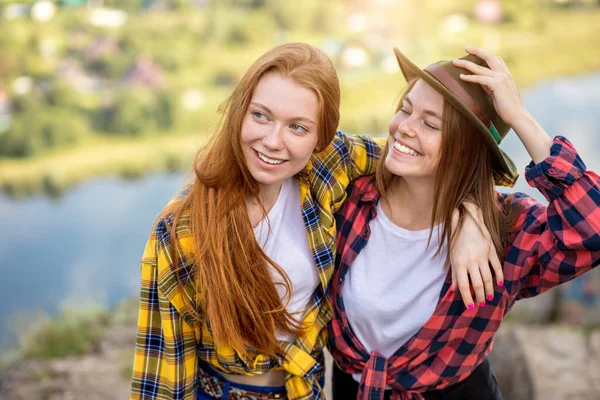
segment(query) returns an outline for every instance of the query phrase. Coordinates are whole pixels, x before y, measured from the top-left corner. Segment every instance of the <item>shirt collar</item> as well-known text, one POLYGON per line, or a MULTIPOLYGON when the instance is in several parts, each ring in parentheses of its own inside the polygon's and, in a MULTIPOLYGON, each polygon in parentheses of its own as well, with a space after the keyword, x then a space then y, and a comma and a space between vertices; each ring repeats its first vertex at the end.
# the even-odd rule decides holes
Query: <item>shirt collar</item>
POLYGON ((301 176, 307 178, 309 177, 312 171, 314 166, 314 161, 312 160, 317 158, 316 157, 314 153, 313 153, 310 158, 306 165, 302 170, 298 172, 297 176, 301 176))
POLYGON ((355 181, 355 184, 359 186, 353 191, 357 201, 365 203, 370 202, 377 204, 381 196, 377 188, 375 176, 374 174, 373 176, 363 180, 355 181))

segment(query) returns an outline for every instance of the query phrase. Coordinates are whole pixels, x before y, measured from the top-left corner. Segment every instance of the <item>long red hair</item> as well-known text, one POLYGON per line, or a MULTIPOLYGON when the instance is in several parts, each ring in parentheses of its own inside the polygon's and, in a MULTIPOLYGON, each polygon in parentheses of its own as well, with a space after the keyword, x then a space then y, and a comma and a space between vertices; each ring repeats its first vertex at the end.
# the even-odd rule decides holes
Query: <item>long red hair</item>
POLYGON ((192 278, 195 295, 194 300, 187 299, 194 318, 199 322, 208 317, 216 344, 225 344, 244 352, 251 348, 268 355, 275 355, 277 350, 276 331, 298 334, 302 332, 301 325, 284 309, 291 294, 291 282, 280 266, 268 257, 256 241, 247 211, 245 200, 252 197, 260 205, 259 186, 248 170, 240 143, 241 125, 258 82, 267 73, 277 73, 314 92, 319 100, 318 140, 317 148, 323 148, 333 140, 339 121, 340 88, 336 72, 329 58, 320 50, 307 44, 293 43, 278 46, 264 54, 253 63, 229 97, 221 106, 222 120, 218 131, 209 143, 197 153, 194 163, 195 179, 187 194, 166 208, 161 216, 171 215, 169 227, 172 251, 177 266, 190 265, 193 271, 186 282, 178 271, 178 283, 182 289, 192 278), (178 246, 177 227, 188 214, 195 249, 190 261, 182 260, 178 246), (285 305, 280 297, 273 282, 270 267, 282 276, 287 295, 285 305))

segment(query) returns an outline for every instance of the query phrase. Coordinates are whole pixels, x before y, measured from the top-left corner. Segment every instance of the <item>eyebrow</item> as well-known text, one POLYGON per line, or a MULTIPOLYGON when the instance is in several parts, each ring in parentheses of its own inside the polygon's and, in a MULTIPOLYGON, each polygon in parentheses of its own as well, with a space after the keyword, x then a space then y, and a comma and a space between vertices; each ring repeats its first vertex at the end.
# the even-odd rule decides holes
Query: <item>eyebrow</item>
MULTIPOLYGON (((289 119, 292 121, 297 121, 304 122, 310 124, 317 125, 316 122, 309 118, 300 116, 299 116, 289 119)), ((254 101, 253 100, 250 104, 262 109, 268 113, 273 115, 273 112, 265 105, 261 103, 254 101)))
MULTIPOLYGON (((438 113, 430 110, 426 110, 422 113, 438 118, 441 122, 442 118, 441 115, 438 113)), ((407 94, 407 96, 405 96, 403 100, 407 102, 410 106, 414 106, 413 105, 410 99, 407 94)))

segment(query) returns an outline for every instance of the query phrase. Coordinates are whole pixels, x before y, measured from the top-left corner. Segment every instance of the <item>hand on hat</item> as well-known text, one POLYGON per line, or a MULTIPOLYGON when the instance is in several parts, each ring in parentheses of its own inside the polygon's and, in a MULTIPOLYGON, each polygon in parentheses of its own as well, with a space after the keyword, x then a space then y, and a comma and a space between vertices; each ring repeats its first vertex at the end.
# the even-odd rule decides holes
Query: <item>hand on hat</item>
POLYGON ((463 68, 474 74, 460 74, 460 78, 465 81, 480 84, 492 100, 494 106, 498 114, 506 124, 513 126, 515 122, 521 118, 526 111, 523 105, 514 80, 502 58, 494 55, 484 49, 471 47, 467 46, 465 49, 468 53, 476 56, 484 60, 490 68, 488 68, 478 65, 470 61, 458 59, 453 60, 453 64, 458 67, 463 68))
POLYGON ((510 125, 525 146, 533 161, 537 164, 549 156, 552 140, 543 129, 527 111, 523 105, 513 78, 501 57, 495 56, 482 48, 473 48, 468 46, 464 49, 470 54, 474 55, 484 60, 489 68, 483 67, 466 60, 453 60, 454 65, 472 72, 473 74, 461 74, 460 78, 465 81, 480 84, 492 100, 496 111, 506 124, 510 125))

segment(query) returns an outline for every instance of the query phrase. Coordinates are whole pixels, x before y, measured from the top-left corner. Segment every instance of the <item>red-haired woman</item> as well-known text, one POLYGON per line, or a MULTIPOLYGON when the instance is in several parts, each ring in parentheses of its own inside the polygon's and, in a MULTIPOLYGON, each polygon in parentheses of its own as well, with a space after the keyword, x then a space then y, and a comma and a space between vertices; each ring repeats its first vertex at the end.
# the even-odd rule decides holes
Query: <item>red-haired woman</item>
MULTIPOLYGON (((360 176, 374 173, 381 146, 367 137, 350 138, 336 131, 339 120, 340 89, 334 67, 324 52, 305 44, 285 44, 265 53, 248 70, 223 108, 224 116, 221 127, 210 143, 198 153, 194 163, 195 181, 162 212, 147 244, 142 261, 142 282, 138 329, 131 394, 131 399, 214 399, 321 399, 323 383, 323 348, 326 342, 326 325, 331 317, 330 304, 326 297, 334 266, 335 228, 333 213, 343 201, 347 184, 360 176)), ((467 260, 472 256, 467 249, 458 253, 460 258, 467 260)), ((487 265, 488 254, 484 251, 481 255, 487 265)), ((468 273, 479 276, 479 267, 468 273)))
POLYGON ((468 55, 462 59, 432 64, 424 70, 418 68, 396 49, 396 56, 408 84, 389 126, 389 137, 375 179, 361 178, 349 185, 347 199, 336 215, 338 229, 336 267, 333 283, 334 316, 329 331, 330 348, 338 366, 334 370, 333 399, 500 399, 500 393, 486 358, 501 322, 516 300, 537 295, 592 269, 600 260, 600 179, 594 172, 588 171, 571 143, 563 137, 551 139, 524 108, 513 80, 503 60, 482 49, 467 48, 468 55), (456 292, 451 292, 447 253, 455 246, 449 229, 455 207, 461 209, 466 198, 478 206, 496 252, 503 264, 504 281, 494 287, 488 303, 463 305, 456 292), (524 176, 548 199, 549 205, 545 207, 523 193, 503 194, 494 191, 494 184, 512 186, 518 175, 515 166, 497 145, 512 127, 533 159, 524 176))

